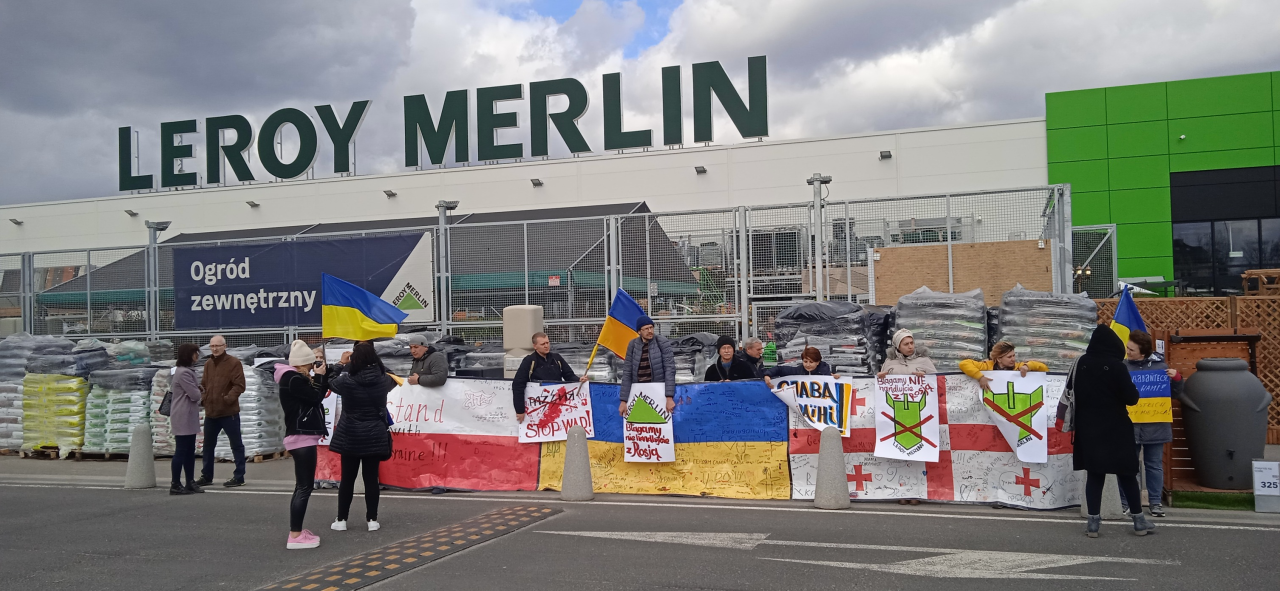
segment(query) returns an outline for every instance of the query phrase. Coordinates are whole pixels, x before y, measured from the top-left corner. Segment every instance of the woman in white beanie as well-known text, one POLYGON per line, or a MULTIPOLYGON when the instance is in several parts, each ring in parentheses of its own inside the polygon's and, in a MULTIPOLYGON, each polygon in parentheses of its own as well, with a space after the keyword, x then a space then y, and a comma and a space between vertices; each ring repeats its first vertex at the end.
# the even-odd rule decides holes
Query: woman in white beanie
POLYGON ((276 364, 274 374, 279 387, 281 404, 284 409, 286 434, 283 445, 292 455, 295 474, 295 487, 290 504, 290 530, 286 549, 318 548, 320 538, 302 526, 314 482, 317 463, 317 446, 323 436, 328 435, 322 402, 328 393, 327 366, 304 341, 296 340, 291 343, 288 364, 276 364))
POLYGON ((889 353, 886 360, 882 365, 877 377, 882 378, 888 375, 912 375, 921 376, 937 372, 936 368, 931 359, 916 350, 912 333, 904 328, 897 331, 892 337, 893 349, 889 353))

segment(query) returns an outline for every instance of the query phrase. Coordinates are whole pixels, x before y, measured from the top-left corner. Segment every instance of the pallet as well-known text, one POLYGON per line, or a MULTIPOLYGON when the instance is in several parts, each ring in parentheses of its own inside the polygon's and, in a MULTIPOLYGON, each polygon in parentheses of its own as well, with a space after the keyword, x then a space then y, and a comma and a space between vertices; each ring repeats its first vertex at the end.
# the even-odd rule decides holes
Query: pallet
POLYGON ((117 452, 92 452, 77 450, 71 453, 73 461, 127 461, 129 454, 117 452))
POLYGON ((28 458, 46 460, 54 460, 61 459, 58 448, 54 448, 52 449, 43 449, 21 450, 21 457, 28 458))
POLYGON ((0 449, 0 456, 20 456, 22 453, 18 450, 0 449))
MULTIPOLYGON (((267 461, 282 459, 291 457, 291 454, 287 451, 276 452, 271 454, 263 454, 250 456, 246 456, 246 463, 261 463, 267 461)), ((234 461, 229 459, 217 458, 216 463, 231 463, 234 461)))

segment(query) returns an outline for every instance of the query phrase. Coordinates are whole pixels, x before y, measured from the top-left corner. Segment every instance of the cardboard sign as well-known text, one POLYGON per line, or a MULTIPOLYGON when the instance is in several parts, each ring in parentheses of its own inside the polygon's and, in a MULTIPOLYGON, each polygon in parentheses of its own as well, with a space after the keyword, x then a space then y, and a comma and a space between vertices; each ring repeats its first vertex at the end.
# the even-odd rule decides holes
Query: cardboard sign
POLYGON ((563 441, 567 439, 568 428, 575 425, 584 427, 588 438, 594 436, 591 403, 590 384, 552 384, 546 385, 528 384, 525 393, 526 416, 519 432, 519 442, 524 443, 534 443, 546 441, 563 441))
POLYGON ((830 376, 803 375, 781 377, 774 380, 778 390, 775 394, 789 406, 793 406, 807 421, 813 428, 821 430, 828 426, 836 427, 844 438, 849 436, 850 424, 849 416, 851 401, 856 391, 848 378, 837 379, 830 376))
POLYGON ((876 434, 875 455, 883 458, 937 462, 939 455, 940 443, 939 381, 936 375, 917 376, 913 375, 891 375, 876 380, 876 393, 874 397, 876 434))
POLYGON ((1139 370, 1130 372, 1131 379, 1139 391, 1139 402, 1135 405, 1127 408, 1131 419, 1134 423, 1172 422, 1171 391, 1171 382, 1165 370, 1139 370))
POLYGON ((1021 462, 1044 463, 1048 461, 1048 416, 1057 406, 1049 407, 1046 398, 1046 374, 1042 372, 1029 372, 1024 378, 1018 371, 987 371, 982 374, 990 379, 990 390, 982 392, 982 401, 991 420, 996 424, 1007 443, 1015 452, 1021 462))
POLYGON ((624 461, 629 462, 645 462, 658 463, 675 461, 674 432, 671 413, 666 410, 665 383, 660 383, 633 384, 627 407, 627 415, 624 424, 624 461))

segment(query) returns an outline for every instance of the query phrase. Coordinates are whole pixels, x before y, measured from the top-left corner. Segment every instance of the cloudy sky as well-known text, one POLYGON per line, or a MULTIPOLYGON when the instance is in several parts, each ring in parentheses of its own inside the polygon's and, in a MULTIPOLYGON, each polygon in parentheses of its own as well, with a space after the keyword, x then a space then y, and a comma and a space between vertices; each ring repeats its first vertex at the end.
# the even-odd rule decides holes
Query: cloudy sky
MULTIPOLYGON (((626 128, 661 130, 660 68, 684 65, 686 117, 691 117, 690 64, 719 60, 744 94, 747 57, 768 56, 770 138, 780 139, 1041 116, 1044 92, 1156 81, 1280 70, 1280 3, 1273 0, 546 0, 229 0, 197 3, 160 0, 0 2, 0 205, 117 194, 117 128, 131 125, 140 135, 142 173, 159 174, 159 122, 242 113, 257 125, 278 108, 297 107, 315 116, 314 106, 329 104, 342 116, 354 100, 373 101, 356 141, 359 174, 401 172, 403 163, 402 96, 424 93, 435 110, 448 91, 574 77, 585 83, 593 102, 580 124, 591 148, 602 151, 602 73, 622 72, 626 128)), ((499 132, 499 141, 516 142, 528 131, 526 100, 501 108, 519 113, 523 129, 499 132)), ((332 155, 322 130, 317 175, 332 174, 332 155)), ((717 120, 716 143, 743 141, 726 121, 717 120)), ((552 155, 565 155, 563 143, 552 133, 552 155)), ((202 159, 185 161, 187 171, 201 169, 202 159)))

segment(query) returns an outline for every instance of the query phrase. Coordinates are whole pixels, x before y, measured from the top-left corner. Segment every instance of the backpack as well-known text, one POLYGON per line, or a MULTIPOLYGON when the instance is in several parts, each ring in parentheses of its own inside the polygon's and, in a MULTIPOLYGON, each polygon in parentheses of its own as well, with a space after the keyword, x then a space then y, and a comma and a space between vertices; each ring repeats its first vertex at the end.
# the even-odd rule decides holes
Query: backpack
POLYGON ((1079 357, 1073 362, 1068 379, 1067 384, 1059 400, 1057 411, 1057 417, 1062 423, 1061 431, 1064 433, 1069 433, 1075 430, 1075 412, 1074 389, 1076 385, 1075 380, 1076 371, 1079 361, 1079 357))

